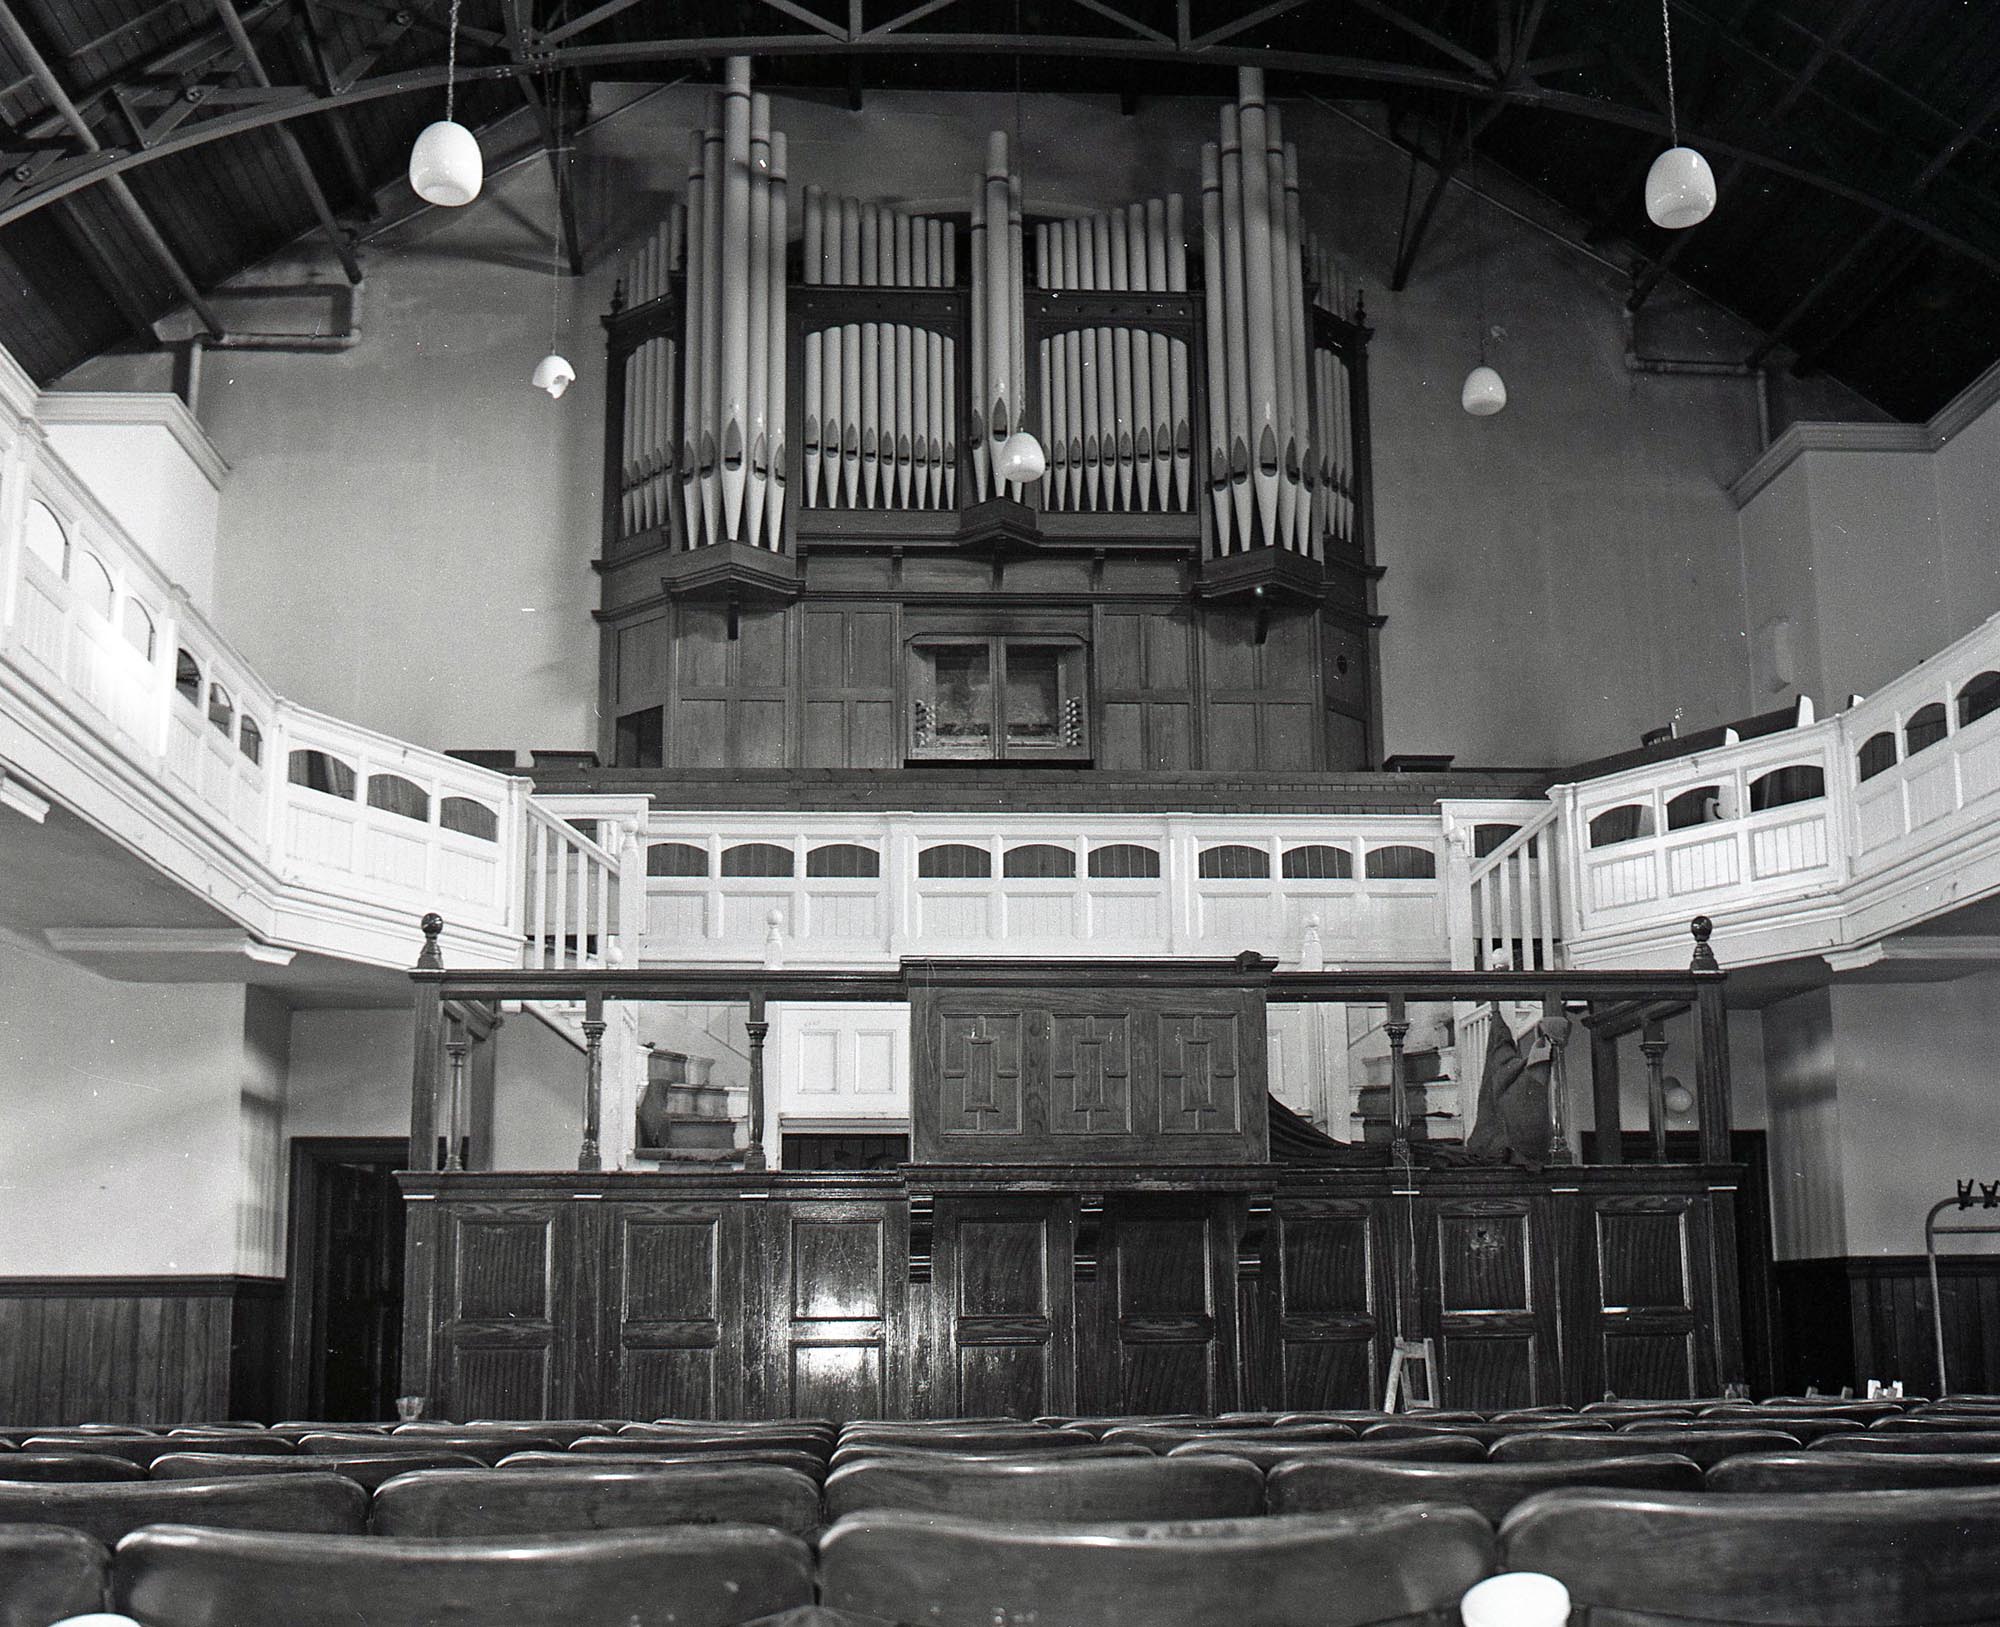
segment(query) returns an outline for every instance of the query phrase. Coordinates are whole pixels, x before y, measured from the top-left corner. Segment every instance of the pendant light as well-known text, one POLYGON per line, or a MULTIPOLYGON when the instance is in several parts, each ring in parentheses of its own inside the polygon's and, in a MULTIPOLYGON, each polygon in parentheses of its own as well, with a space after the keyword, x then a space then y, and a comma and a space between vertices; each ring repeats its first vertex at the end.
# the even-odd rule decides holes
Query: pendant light
POLYGON ((1478 361, 1467 375, 1461 388, 1461 407, 1470 416, 1485 418, 1499 413, 1507 404, 1506 386, 1499 372, 1488 363, 1486 349, 1489 332, 1486 309, 1485 247, 1476 216, 1482 201, 1475 168, 1472 173, 1474 251, 1478 329, 1478 361))
MULTIPOLYGON (((1025 488, 1043 479, 1047 469, 1046 453, 1038 439, 1021 420, 1024 402, 1015 404, 1017 428, 1002 442, 995 467, 1002 482, 1025 488)), ((1017 51, 1015 63, 1015 129, 1014 152, 1017 160, 1025 169, 1025 149, 1022 136, 1022 81, 1020 56, 1017 51)), ((1015 0, 1015 36, 1020 37, 1020 4, 1015 0)))
POLYGON ((561 257, 563 245, 563 192, 569 152, 565 116, 562 78, 557 74, 553 99, 545 78, 542 105, 550 110, 551 129, 555 142, 551 165, 554 193, 552 204, 551 256, 552 301, 549 351, 534 368, 530 383, 558 401, 576 377, 573 365, 559 352, 564 284, 561 257))
POLYGON ((1662 0, 1662 17, 1671 146, 1654 160, 1645 181, 1645 207, 1649 218, 1662 229, 1681 230, 1697 225, 1708 217, 1716 204, 1716 182, 1708 162, 1697 150, 1679 144, 1669 0, 1662 0))
POLYGON ((452 0, 448 22, 448 55, 445 119, 431 123, 419 135, 409 155, 408 178, 412 189, 423 201, 445 207, 462 207, 478 197, 483 181, 483 158, 476 138, 468 128, 454 121, 457 34, 460 0, 452 0))

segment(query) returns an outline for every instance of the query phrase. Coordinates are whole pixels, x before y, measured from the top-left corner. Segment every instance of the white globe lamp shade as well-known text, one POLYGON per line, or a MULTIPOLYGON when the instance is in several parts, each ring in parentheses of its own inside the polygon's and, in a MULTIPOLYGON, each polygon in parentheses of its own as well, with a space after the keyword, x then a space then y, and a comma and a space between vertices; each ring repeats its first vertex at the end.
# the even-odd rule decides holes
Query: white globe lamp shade
POLYGON ((561 354, 551 352, 536 365, 531 380, 533 386, 546 392, 554 399, 559 399, 577 376, 573 367, 561 354))
POLYGON ((1462 1596, 1460 1610, 1463 1627, 1560 1627, 1569 1620, 1571 1600, 1565 1585, 1553 1576, 1531 1572, 1497 1574, 1475 1585, 1462 1596))
POLYGON ((1025 486, 1041 480, 1046 472, 1046 457, 1042 446, 1033 434, 1025 430, 1018 430, 1003 442, 998 461, 999 472, 1004 481, 1025 486))
POLYGON ((1461 406, 1465 412, 1476 417, 1487 417, 1498 413, 1506 406, 1508 397, 1505 384, 1498 372, 1490 366, 1482 364, 1469 371, 1461 390, 1461 406))
POLYGON ((440 120, 429 125, 419 134, 410 154, 408 176, 411 187, 426 202, 445 207, 462 207, 478 197, 483 181, 483 159, 476 139, 470 130, 457 122, 440 120))
POLYGON ((1652 163, 1645 184, 1645 204, 1648 217, 1661 228, 1677 230, 1696 226, 1710 215, 1716 203, 1716 182, 1708 162, 1698 151, 1678 145, 1663 152, 1652 163))

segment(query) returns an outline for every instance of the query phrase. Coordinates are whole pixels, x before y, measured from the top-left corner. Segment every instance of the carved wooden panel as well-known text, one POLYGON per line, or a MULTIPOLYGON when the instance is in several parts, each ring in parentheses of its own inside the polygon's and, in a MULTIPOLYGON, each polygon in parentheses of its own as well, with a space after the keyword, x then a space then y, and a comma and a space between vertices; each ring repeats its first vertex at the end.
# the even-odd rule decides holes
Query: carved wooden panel
POLYGON ((790 1202, 764 1211, 758 1291, 768 1309, 761 1328, 765 1352, 762 1414, 775 1416, 882 1417, 899 1410, 896 1386, 907 1382, 906 1364, 897 1361, 905 1335, 902 1321, 907 1227, 886 1203, 790 1202))
POLYGON ((1484 1198, 1444 1198, 1419 1212, 1419 1259, 1424 1276, 1417 1289, 1426 1306, 1424 1322, 1437 1340, 1440 1392, 1445 1405, 1490 1408, 1529 1406, 1559 1399, 1560 1367, 1553 1217, 1545 1198, 1484 1198))
POLYGON ((741 1204, 645 1203, 621 1203, 603 1213, 608 1232, 602 1249, 607 1266, 603 1344, 608 1356, 605 1389, 607 1411, 629 1418, 727 1416, 740 1406, 743 1340, 741 1242, 744 1214, 741 1204))
POLYGON ((945 1135, 990 1137, 1019 1136, 1024 1128, 1024 1017, 1021 1013, 943 1012, 939 1018, 941 1053, 937 1067, 937 1122, 945 1135))
POLYGON ((1377 1405, 1384 1366, 1381 1293, 1387 1285, 1381 1275, 1379 1231, 1372 1205, 1364 1202, 1297 1200, 1275 1204, 1266 1238, 1262 1267, 1267 1314, 1275 1323, 1275 1393, 1255 1404, 1306 1410, 1377 1405))
POLYGON ((1670 1397, 1712 1394, 1722 1380, 1711 1373, 1705 1330, 1695 1308, 1709 1299, 1708 1201, 1676 1195, 1601 1198, 1590 1210, 1594 1294, 1584 1311, 1596 1321, 1596 1347, 1603 1388, 1619 1394, 1670 1397))
POLYGON ((1071 1281, 1072 1232, 1067 1207, 1046 1197, 1003 1200, 943 1200, 938 1207, 936 1292, 949 1356, 948 1382, 934 1400, 943 1410, 961 1416, 1033 1416, 1072 1409, 1075 1404, 1075 1349, 1071 1281))
POLYGON ((919 1162, 1262 1162, 1268 1145, 1262 991, 1254 988, 1008 989, 957 990, 919 986, 913 993, 912 1151, 919 1162))
POLYGON ((576 1334, 564 1252, 567 1205, 492 1202, 455 1205, 445 1211, 437 1291, 443 1318, 437 1337, 434 1411, 450 1416, 549 1417, 567 1390, 576 1334))
POLYGON ((1237 1042, 1240 1030, 1234 1013, 1219 1010, 1162 1012, 1158 1024, 1158 1130, 1164 1135, 1186 1136, 1236 1132, 1242 1124, 1243 1106, 1237 1042))
POLYGON ((1048 1123, 1053 1134, 1084 1136, 1131 1133, 1134 1127, 1132 1107, 1133 1019, 1128 1015, 1073 1012, 1058 1009, 1050 1015, 1048 1123))
POLYGON ((1116 1388, 1114 1409, 1134 1413, 1215 1412, 1236 1404, 1233 1238, 1210 1203, 1184 1201, 1172 1208, 1141 1199, 1110 1206, 1106 1226, 1107 1300, 1116 1388))

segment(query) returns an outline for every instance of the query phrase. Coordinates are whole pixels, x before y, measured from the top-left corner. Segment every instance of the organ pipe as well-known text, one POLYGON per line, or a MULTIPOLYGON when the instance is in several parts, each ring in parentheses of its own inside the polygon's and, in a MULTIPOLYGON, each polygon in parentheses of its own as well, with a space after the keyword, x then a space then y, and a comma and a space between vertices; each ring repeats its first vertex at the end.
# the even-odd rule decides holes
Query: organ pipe
MULTIPOLYGON (((640 341, 625 360, 616 516, 630 534, 676 522, 690 547, 719 541, 783 548, 788 479, 787 409, 799 410, 801 503, 816 508, 955 508, 960 454, 972 472, 967 501, 1025 493, 1002 480, 1002 449, 1012 432, 1032 428, 1049 452, 1039 502, 1073 512, 1188 512, 1205 483, 1216 549, 1282 547, 1313 555, 1354 535, 1351 378, 1340 340, 1323 337, 1316 310, 1351 320, 1349 292, 1332 254, 1304 224, 1297 157, 1254 69, 1241 72, 1237 100, 1221 109, 1220 140, 1201 149, 1200 240, 1204 281, 1205 440, 1196 458, 1191 340, 1148 317, 1149 300, 1188 292, 1186 221, 1180 195, 1155 197, 1075 218, 1027 223, 1005 133, 992 133, 972 200, 968 359, 924 307, 809 324, 799 337, 802 376, 788 379, 787 248, 792 225, 782 132, 773 130, 769 98, 751 90, 747 59, 733 59, 688 147, 688 189, 629 255, 623 285, 634 307, 684 291, 678 329, 640 341), (1052 319, 1027 343, 1028 254, 1040 290, 1137 296, 1100 315, 1084 305, 1073 322, 1052 319), (965 424, 957 410, 960 365, 968 367, 965 424)), ((803 281, 812 287, 943 288, 956 286, 957 231, 945 220, 807 185, 797 199, 803 281)))

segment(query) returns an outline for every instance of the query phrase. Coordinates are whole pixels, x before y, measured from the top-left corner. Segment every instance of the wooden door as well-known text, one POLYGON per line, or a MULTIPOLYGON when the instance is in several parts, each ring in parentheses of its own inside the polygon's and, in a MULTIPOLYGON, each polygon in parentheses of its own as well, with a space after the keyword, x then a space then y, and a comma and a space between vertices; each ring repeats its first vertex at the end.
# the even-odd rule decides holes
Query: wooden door
POLYGON ((791 1201, 771 1204, 758 1215, 747 1243, 751 1255, 748 1304, 755 1345, 745 1351, 744 1362, 758 1388, 747 1409, 755 1416, 829 1417, 837 1421, 906 1415, 909 1409, 907 1361, 907 1210, 901 1203, 862 1201, 791 1201))
POLYGON ((1440 1398, 1445 1406, 1500 1409, 1540 1405, 1562 1399, 1559 1308, 1551 1199, 1541 1194, 1489 1198, 1442 1196, 1419 1207, 1415 1217, 1421 1324, 1436 1343, 1440 1398))
POLYGON ((596 1292, 602 1315, 600 1346, 604 1353, 601 1399, 591 1410, 629 1419, 731 1417, 743 1414, 745 1401, 743 1240, 746 1207, 738 1200, 706 1202, 622 1201, 600 1206, 609 1235, 589 1255, 603 1262, 605 1281, 585 1287, 596 1292))
POLYGON ((408 1160, 406 1138, 298 1138, 293 1141, 287 1282, 290 1369, 284 1408, 293 1416, 360 1421, 393 1417, 399 1389, 404 1290, 405 1209, 393 1172, 408 1160))
POLYGON ((942 1353, 922 1410, 941 1416, 1037 1416, 1076 1409, 1075 1250, 1074 1206, 1071 1199, 1052 1197, 939 1199, 936 1213, 932 1296, 939 1322, 934 1347, 942 1353))
POLYGON ((1260 1278, 1264 1356, 1258 1376, 1265 1393, 1248 1401, 1252 1406, 1307 1410, 1379 1406, 1386 1375, 1386 1344, 1394 1318, 1393 1280, 1386 1268, 1380 1201, 1365 1199, 1279 1199, 1273 1204, 1262 1242, 1260 1278))

